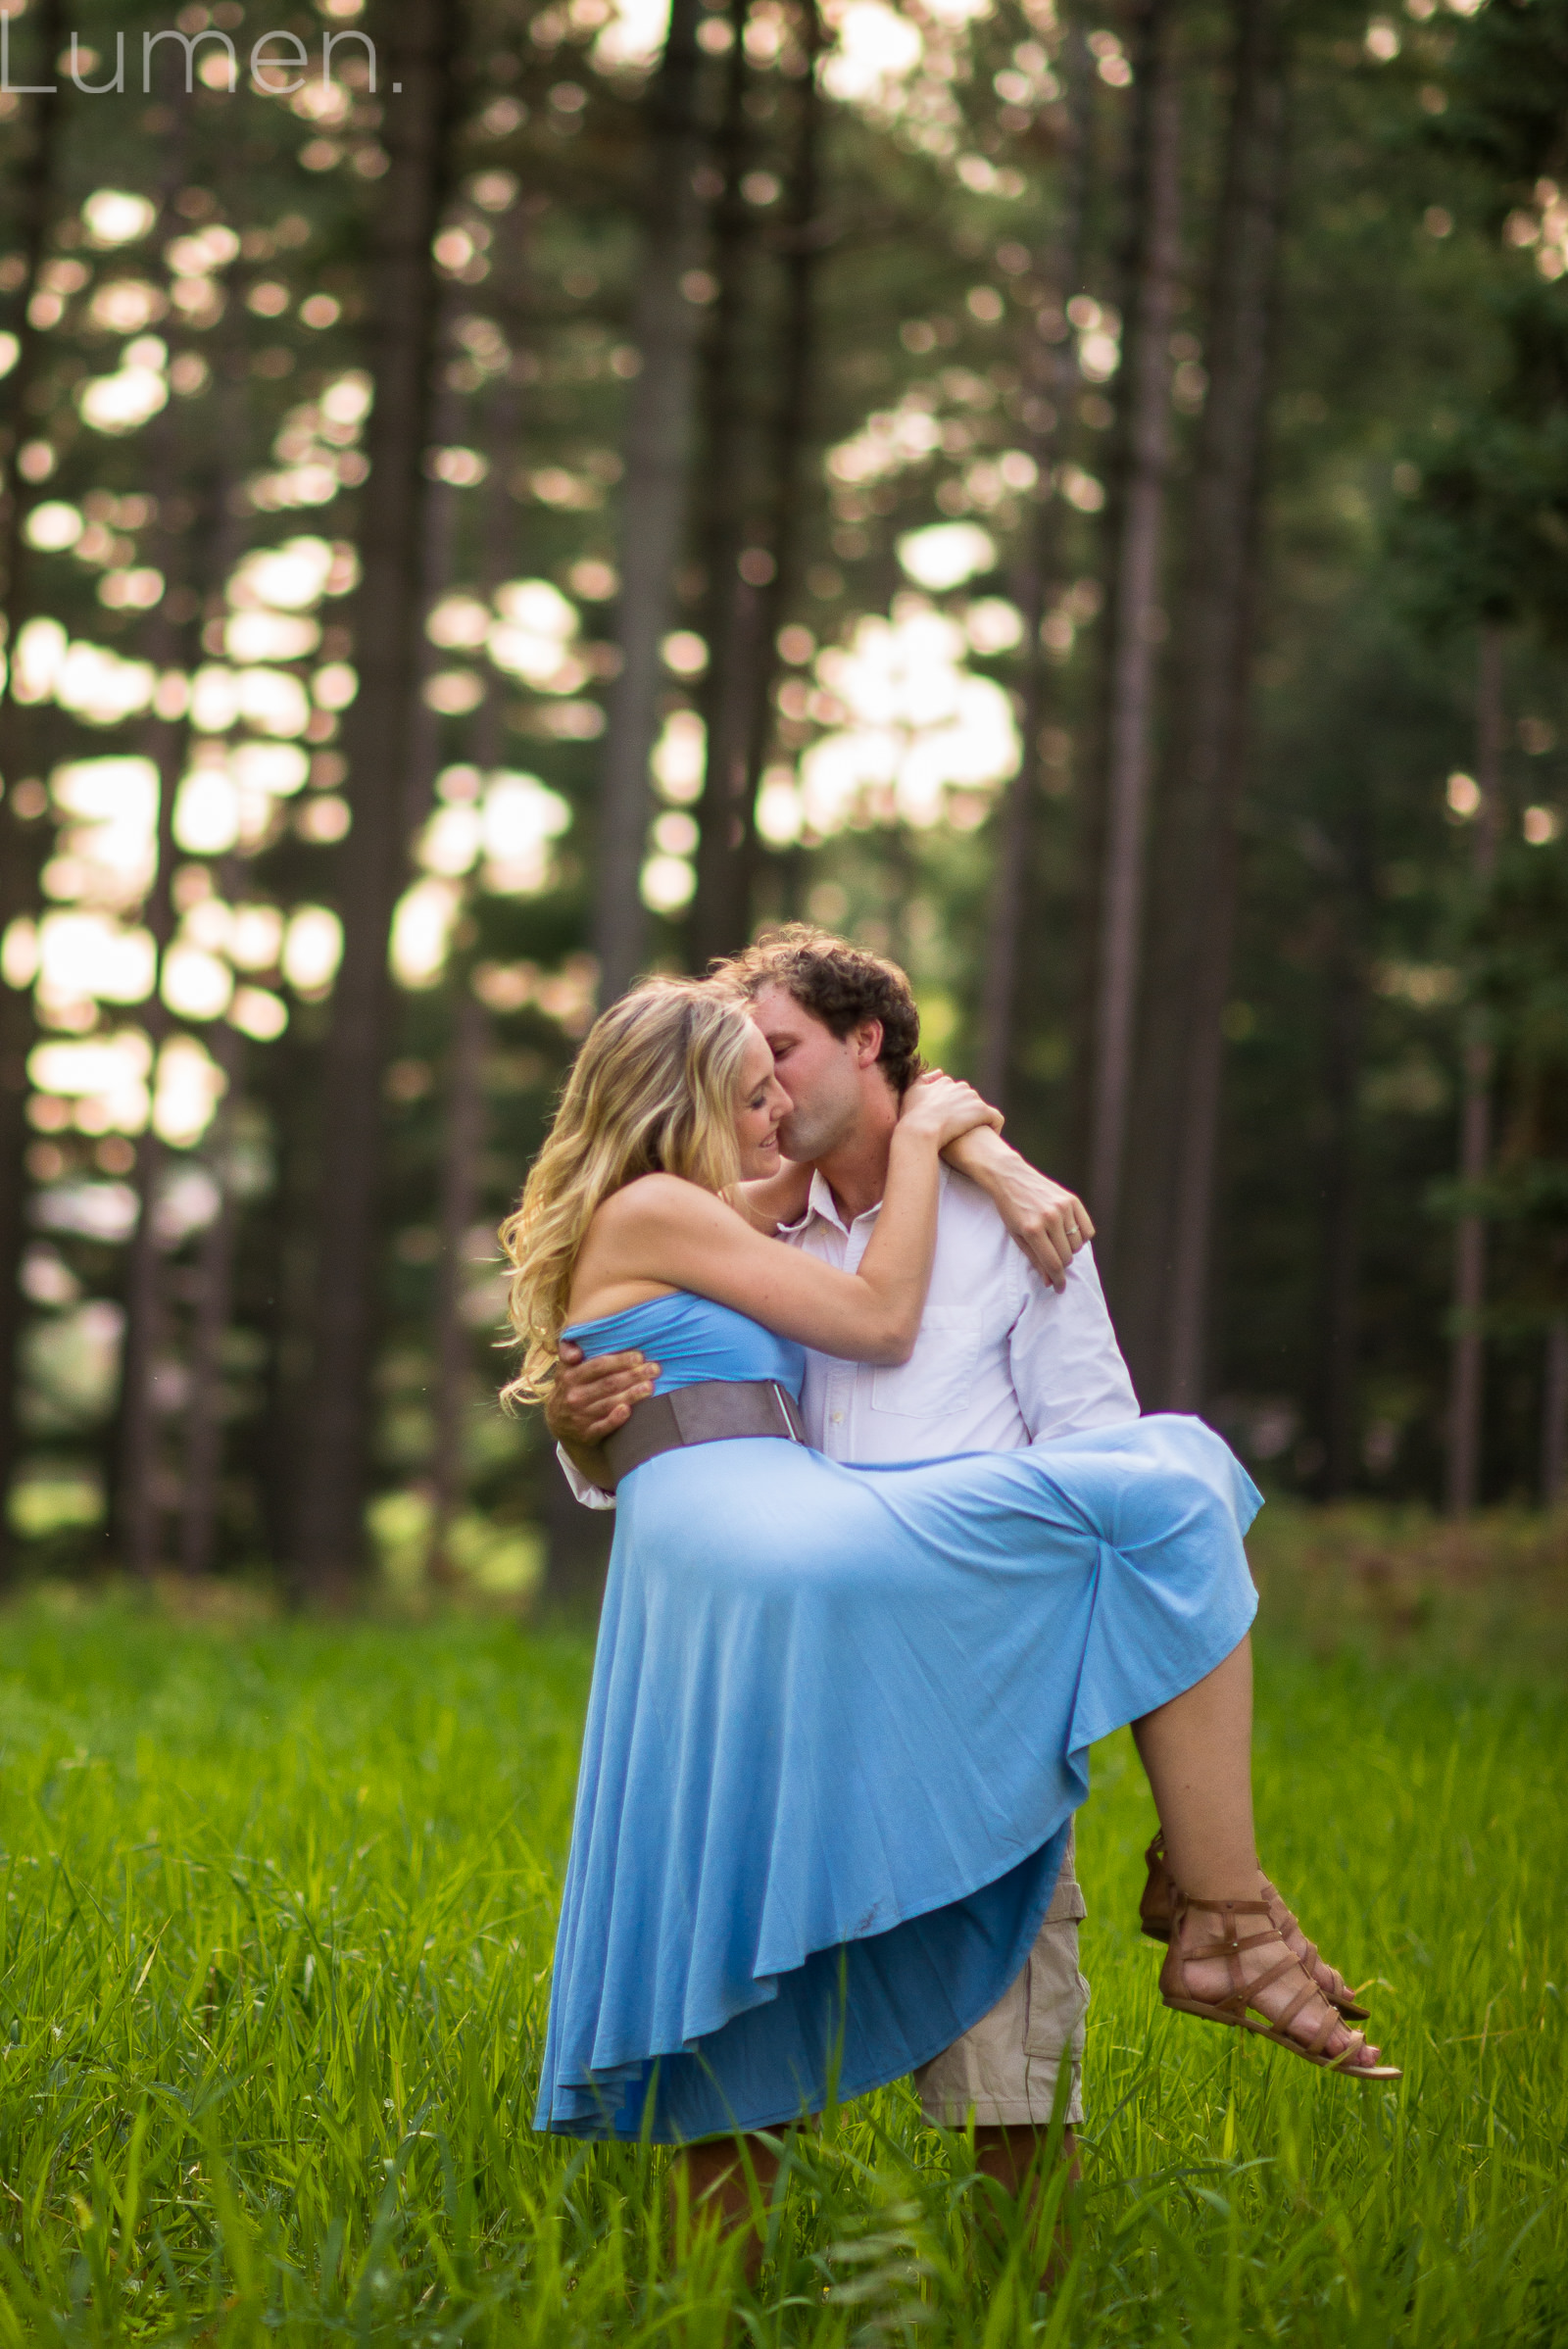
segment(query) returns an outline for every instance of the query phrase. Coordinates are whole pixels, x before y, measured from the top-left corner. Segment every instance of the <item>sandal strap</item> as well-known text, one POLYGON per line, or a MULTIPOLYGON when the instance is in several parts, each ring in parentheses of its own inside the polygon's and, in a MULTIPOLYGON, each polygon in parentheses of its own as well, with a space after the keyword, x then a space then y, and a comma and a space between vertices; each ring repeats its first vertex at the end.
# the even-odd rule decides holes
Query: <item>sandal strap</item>
POLYGON ((1305 1935, 1295 1913, 1290 1910, 1272 1884, 1265 1879, 1263 1888, 1272 1913, 1277 1909, 1281 1937, 1287 1939, 1293 1932, 1300 1935, 1303 1945, 1298 1960, 1310 1975, 1320 1964, 1332 1980, 1323 1993, 1332 2000, 1341 1995, 1349 1996, 1349 1986, 1340 1970, 1321 1958, 1320 1948, 1305 1935))
MULTIPOLYGON (((1268 2018, 1276 2029, 1286 2031, 1298 2014, 1316 1998, 1322 1996, 1309 1981, 1304 1981, 1302 1988, 1285 2011, 1278 2018, 1268 2018)), ((1329 2009, 1328 2022, 1330 2029, 1337 2019, 1329 2009)), ((1261 1982, 1253 1987, 1265 1986, 1261 1982)))
POLYGON ((1325 2054, 1330 2040, 1338 2028, 1343 2028, 1342 2020, 1335 2009, 1325 2001, 1326 2010, 1323 2021, 1313 2039, 1313 2053, 1320 2055, 1325 2054))
POLYGON ((1265 1900, 1212 1899, 1188 1892, 1178 1886, 1175 1895, 1176 1903, 1184 1910, 1198 1910, 1205 1913, 1271 1916, 1270 1904, 1265 1900))
MULTIPOLYGON (((1265 1879, 1263 1899, 1250 1900, 1205 1897, 1171 1884, 1171 1958, 1177 1962, 1184 1987, 1190 1964, 1224 1958, 1231 1976, 1231 1988, 1223 1997, 1205 1999, 1200 2010, 1244 2028, 1250 2010, 1261 2017, 1267 2036, 1331 2069, 1356 2071, 1368 2044, 1362 2031, 1350 2031, 1346 2046, 1331 2058, 1326 2049, 1343 2021, 1334 2000, 1317 1980, 1313 1970, 1320 1961, 1317 1949, 1300 1932, 1299 1924, 1265 1879), (1192 1911, 1222 1921, 1223 1936, 1183 1946, 1180 1928, 1192 1911), (1258 1995, 1293 1973, 1299 1979, 1298 1991, 1278 2017, 1266 2015, 1258 1995), (1281 1957, 1250 1982, 1246 1977, 1241 1956, 1272 1942, 1280 1944, 1281 1957), (1309 2035, 1297 2034, 1290 2027, 1315 2002, 1322 2012, 1309 2035), (1237 1929, 1238 1918, 1266 1918, 1265 1929, 1241 1934, 1237 1929), (1300 1954, 1292 1949, 1286 1935, 1294 1930, 1304 1943, 1300 1954)), ((1343 1979, 1334 1968, 1325 1968, 1342 1988, 1343 1979)))
POLYGON ((1206 2002, 1240 2026, 1250 2009, 1262 2017, 1270 2035, 1336 2064, 1353 2061, 1365 2037, 1357 2031, 1340 2056, 1329 2060, 1324 2053, 1342 2019, 1309 1971, 1317 1953, 1309 1943, 1304 1957, 1291 1950, 1269 1901, 1208 1900, 1177 1888, 1173 1904, 1173 1927, 1178 1930, 1189 1911, 1222 1918, 1229 1929, 1227 1935, 1187 1946, 1175 1940, 1185 1982, 1188 1965, 1224 1958, 1229 1966, 1233 1984, 1226 1996, 1206 2002), (1268 2016, 1259 2003, 1259 1994, 1295 1973, 1300 1986, 1283 2014, 1268 2016), (1282 1955, 1264 1971, 1248 1981, 1241 1963, 1242 1954, 1277 1942, 1282 1955), (1321 2019, 1308 2040, 1294 2033, 1289 2027, 1314 2002, 1322 2008, 1321 2019), (1243 1934, 1236 1932, 1236 1918, 1258 1915, 1268 1920, 1263 1930, 1243 1934))
POLYGON ((1225 1957, 1245 1951, 1265 1946, 1279 1938, 1273 1932, 1269 1932, 1229 1939, 1219 1939, 1184 1948, 1184 1956, 1190 1960, 1207 1959, 1225 1957))
MULTIPOLYGON (((1298 1961, 1287 1949, 1282 1959, 1267 1971, 1257 1976, 1248 1985, 1250 2004, 1256 2005, 1255 1993, 1267 1988, 1294 1970, 1298 1970, 1298 1961)), ((1309 1980, 1303 1978, 1303 1989, 1289 2012, 1294 2015, 1308 1998, 1320 1995, 1309 1980)))

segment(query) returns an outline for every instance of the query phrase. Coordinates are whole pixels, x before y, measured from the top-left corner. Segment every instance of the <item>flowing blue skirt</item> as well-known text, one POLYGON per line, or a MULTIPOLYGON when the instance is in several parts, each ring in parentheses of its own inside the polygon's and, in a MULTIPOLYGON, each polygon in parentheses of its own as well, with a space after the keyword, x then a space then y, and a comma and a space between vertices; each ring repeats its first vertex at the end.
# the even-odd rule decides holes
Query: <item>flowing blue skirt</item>
POLYGON ((844 1467, 808 1448, 764 1439, 722 1442, 658 1455, 623 1482, 585 1736, 535 2126, 570 2134, 673 2141, 776 2125, 894 2080, 949 2045, 987 2012, 1021 1969, 1052 1895, 1073 1811, 1087 1794, 1090 1744, 1192 1687, 1237 1646, 1256 1608, 1242 1540, 1261 1497, 1221 1439, 1196 1419, 1157 1415, 1018 1450, 874 1469, 844 1467))

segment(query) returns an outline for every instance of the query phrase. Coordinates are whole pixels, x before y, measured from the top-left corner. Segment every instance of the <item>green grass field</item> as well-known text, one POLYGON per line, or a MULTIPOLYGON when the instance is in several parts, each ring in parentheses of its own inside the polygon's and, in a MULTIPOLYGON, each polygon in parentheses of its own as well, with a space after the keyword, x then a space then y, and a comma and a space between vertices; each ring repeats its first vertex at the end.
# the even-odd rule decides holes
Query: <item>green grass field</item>
POLYGON ((537 2138, 528 2126, 590 1650, 584 1639, 473 1615, 334 1628, 238 1617, 205 1625, 145 1601, 44 1592, 0 1618, 0 1857, 7 1932, 0 1996, 0 2331, 7 2340, 267 2342, 966 2343, 1547 2343, 1568 2339, 1568 2080, 1561 2013, 1568 1982, 1568 1727, 1548 1630, 1499 1660, 1485 1627, 1512 1620, 1506 1590, 1476 1614, 1459 1578, 1455 1631, 1439 1605, 1388 1613, 1388 1575, 1342 1542, 1343 1590, 1296 1535, 1275 1563, 1278 1628, 1261 1641, 1258 1788, 1263 1856, 1331 1954, 1374 1988, 1380 2033, 1407 2072, 1396 2090, 1362 2090, 1155 2006, 1156 1951, 1135 1933, 1149 1800, 1125 1737, 1102 1748, 1080 1836, 1093 2004, 1077 2252, 1058 2290, 1037 2293, 1026 2241, 975 2232, 976 2184, 963 2139, 929 2133, 903 2088, 845 2109, 798 2146, 759 2293, 738 2286, 732 2253, 705 2243, 672 2265, 662 2236, 663 2159, 537 2138))

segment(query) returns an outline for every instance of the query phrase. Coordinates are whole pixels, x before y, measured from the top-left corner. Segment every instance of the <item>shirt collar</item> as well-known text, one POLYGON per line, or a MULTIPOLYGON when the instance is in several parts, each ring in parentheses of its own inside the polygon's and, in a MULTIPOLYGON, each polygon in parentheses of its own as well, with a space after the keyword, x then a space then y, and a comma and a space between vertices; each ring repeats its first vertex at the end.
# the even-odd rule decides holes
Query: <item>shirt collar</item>
MULTIPOLYGON (((808 1218, 819 1217, 847 1235, 849 1229, 840 1211, 829 1184, 820 1171, 813 1169, 808 1196, 808 1218)), ((868 1213, 874 1214, 877 1210, 874 1206, 868 1213)))
MULTIPOLYGON (((793 1232, 804 1229, 815 1216, 834 1226, 847 1236, 850 1227, 846 1226, 829 1184, 819 1170, 813 1169, 806 1212, 796 1224, 783 1228, 793 1232)), ((945 1161, 939 1161, 939 1195, 947 1190, 950 1171, 945 1161)), ((869 1220, 879 1215, 881 1200, 853 1220, 857 1222, 869 1220)))

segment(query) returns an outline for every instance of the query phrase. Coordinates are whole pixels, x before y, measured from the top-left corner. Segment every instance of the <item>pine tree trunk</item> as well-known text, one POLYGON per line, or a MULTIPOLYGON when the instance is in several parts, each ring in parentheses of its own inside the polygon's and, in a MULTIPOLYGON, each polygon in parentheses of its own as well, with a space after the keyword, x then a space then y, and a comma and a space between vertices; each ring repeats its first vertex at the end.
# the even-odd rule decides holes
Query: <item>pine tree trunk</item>
POLYGON ((343 731, 355 821, 339 856, 337 899, 344 939, 322 1069, 324 1099, 312 1360, 293 1542, 292 1578, 297 1593, 335 1602, 347 1595, 362 1567, 370 1442, 381 1149, 381 1077, 391 1008, 387 954, 391 918, 407 867, 406 804, 411 683, 418 674, 422 496, 437 310, 430 259, 448 176, 456 23, 447 0, 397 0, 386 71, 385 126, 391 165, 374 219, 370 264, 374 404, 368 440, 369 467, 360 545, 364 573, 352 615, 360 687, 343 731))
MULTIPOLYGON (((488 607, 513 570, 518 542, 518 507, 504 485, 511 467, 515 465, 524 425, 523 384, 526 379, 527 350, 515 347, 507 370, 492 385, 484 407, 482 448, 488 459, 492 488, 481 516, 478 595, 488 607)), ((528 322, 529 227, 526 215, 510 229, 498 267, 497 309, 514 329, 528 322)), ((505 692, 493 663, 484 663, 485 695, 474 715, 469 742, 469 756, 482 773, 501 765, 505 734, 505 692)))
POLYGON ((1546 1338, 1543 1407, 1541 1484, 1542 1506, 1550 1510, 1563 1499, 1568 1481, 1568 1316, 1558 1315, 1549 1324, 1546 1338))
MULTIPOLYGON (((1456 1226, 1446 1485, 1446 1505, 1450 1515, 1463 1516, 1475 1508, 1480 1497, 1484 1390, 1484 1314, 1486 1298, 1486 1223, 1481 1213, 1465 1212, 1456 1226)), ((1503 643, 1500 623, 1490 618, 1482 623, 1477 679, 1477 781, 1481 794, 1474 838, 1474 871, 1478 887, 1485 890, 1494 870, 1501 813, 1503 712, 1503 643)), ((1492 1088, 1494 1053, 1483 1021, 1473 1013, 1467 1023, 1463 1048, 1459 1175, 1465 1186, 1479 1185, 1490 1171, 1492 1152, 1492 1088)))
POLYGON ((428 1571, 434 1582, 449 1583, 456 1578, 450 1550, 452 1529, 462 1504, 464 1490, 464 1414, 471 1378, 471 1348, 461 1306, 466 1239, 478 1213, 480 1158, 484 1143, 485 1109, 483 1060, 487 1030, 486 1012, 466 984, 456 995, 442 1165, 437 1290, 435 1437, 432 1459, 433 1505, 428 1571))
POLYGON ((233 1177, 232 1147, 243 1048, 233 1028, 220 1024, 214 1033, 213 1051, 229 1084, 206 1159, 220 1192, 219 1209, 201 1237, 197 1259, 188 1359, 189 1385, 180 1519, 180 1564, 185 1575, 209 1574, 214 1564, 220 1514, 223 1453, 222 1377, 224 1342, 232 1319, 234 1263, 240 1201, 233 1177))
POLYGON ((1197 1409, 1201 1401, 1224 1040, 1221 1026, 1230 981, 1239 865, 1237 824, 1243 780, 1256 589, 1262 450, 1284 165, 1284 68, 1279 0, 1238 0, 1225 168, 1216 228, 1207 319, 1208 387, 1199 440, 1180 615, 1170 754, 1157 822, 1138 1065, 1139 1151, 1128 1184, 1118 1254, 1120 1323, 1139 1391, 1152 1408, 1197 1409))
MULTIPOLYGON (((424 485, 419 570, 419 613, 418 687, 410 710, 405 804, 401 820, 406 837, 412 842, 430 814, 441 755, 444 720, 426 698, 425 687, 450 657, 432 643, 424 624, 454 581, 461 520, 460 490, 435 478, 424 485)), ((450 446, 459 439, 464 412, 463 397, 450 380, 451 329, 455 305, 449 288, 436 323, 434 359, 437 381, 431 399, 430 439, 434 447, 450 446)))
MULTIPOLYGON (((1052 479, 1065 437, 1077 375, 1074 344, 1064 318, 1055 321, 1054 341, 1037 325, 1025 355, 1025 372, 1041 421, 1032 428, 1030 447, 1039 474, 1037 507, 1017 598, 1025 628, 1021 757, 993 822, 995 844, 981 993, 978 1089, 996 1106, 1007 1109, 1012 1067, 1021 925, 1031 870, 1034 822, 1041 773, 1040 738, 1049 703, 1049 665, 1041 633, 1050 593, 1060 563, 1061 513, 1052 479)), ((1063 212, 1056 234, 1041 268, 1049 294, 1062 311, 1083 277, 1092 146, 1093 76, 1083 27, 1068 24, 1065 33, 1068 113, 1063 212)))
MULTIPOLYGON (((124 1317, 111 1506, 118 1564, 124 1571, 149 1578, 162 1561, 163 1493, 162 1428, 156 1389, 157 1366, 165 1343, 164 1285, 156 1226, 156 1208, 168 1152, 150 1127, 138 1146, 136 1171, 137 1217, 126 1251, 123 1292, 124 1317)), ((147 1020, 155 1050, 168 1032, 167 1021, 147 1020)))
MULTIPOLYGON (((59 96, 32 99, 32 144, 16 182, 16 210, 22 268, 13 313, 19 351, 6 385, 5 467, 0 479, 0 583, 7 654, 5 685, 0 686, 0 774, 6 789, 0 805, 0 936, 20 916, 36 916, 46 824, 21 815, 15 803, 27 744, 24 713, 10 690, 10 658, 28 613, 27 553, 24 530, 29 494, 14 460, 27 429, 44 339, 29 315, 46 252, 62 127, 59 96)), ((9 1504, 20 1449, 20 1353, 24 1312, 20 1276, 27 1226, 26 1064, 34 1034, 31 990, 13 990, 0 981, 0 1589, 11 1579, 12 1538, 9 1504)), ((39 13, 36 53, 44 65, 36 79, 45 81, 62 42, 63 0, 45 0, 39 13)))
POLYGON ((1222 1016, 1229 990, 1239 884, 1239 813, 1247 755, 1261 525, 1261 465, 1285 159, 1283 60, 1277 15, 1243 26, 1244 99, 1238 144, 1250 132, 1241 170, 1249 172, 1234 259, 1235 283, 1216 362, 1230 421, 1218 424, 1214 454, 1215 547, 1225 546, 1229 612, 1215 614, 1203 663, 1203 702, 1194 696, 1190 754, 1193 776, 1211 775, 1210 854, 1193 906, 1212 884, 1209 918, 1199 926, 1192 1016, 1187 1038, 1187 1089, 1175 1181, 1175 1261, 1164 1385, 1172 1409, 1198 1410, 1202 1398, 1224 1045, 1222 1016))
POLYGON ((681 552, 696 366, 697 312, 681 285, 697 255, 702 214, 692 183, 702 148, 697 107, 699 0, 672 0, 667 41, 649 98, 650 130, 644 238, 632 333, 642 364, 628 405, 622 499, 618 638, 621 665, 612 694, 601 779, 593 945, 600 970, 600 1002, 608 1003, 623 992, 642 964, 647 929, 639 880, 650 803, 649 763, 657 732, 662 676, 661 647, 674 612, 674 574, 681 552))
POLYGON ((1343 842, 1330 871, 1322 858, 1326 917, 1331 925, 1324 959, 1323 1112, 1316 1421, 1323 1451, 1314 1489, 1323 1500, 1341 1499, 1355 1487, 1358 1468, 1362 1168, 1360 1099, 1369 997, 1370 945, 1377 913, 1373 843, 1367 807, 1357 799, 1344 811, 1343 842))
POLYGON ((747 793, 752 672, 756 664, 760 578, 748 579, 740 568, 749 543, 745 334, 748 294, 756 277, 757 238, 741 187, 752 149, 745 105, 750 82, 745 44, 751 0, 730 0, 732 42, 727 58, 722 115, 711 157, 723 184, 713 210, 712 269, 717 282, 704 368, 703 502, 706 508, 703 546, 707 585, 706 634, 710 652, 704 698, 707 748, 696 890, 689 922, 690 961, 697 970, 745 944, 749 933, 752 828, 747 793))
POLYGON ((1342 941, 1330 982, 1325 1085, 1328 1131, 1325 1141, 1323 1235, 1321 1377, 1323 1464, 1319 1489, 1324 1499, 1340 1499, 1351 1490, 1356 1474, 1359 1328, 1361 1179, 1357 1109, 1366 1005, 1365 972, 1352 941, 1342 941))
MULTIPOLYGON (((122 1568, 145 1579, 163 1562, 165 1493, 171 1474, 165 1454, 166 1416, 158 1391, 159 1366, 168 1335, 163 1255, 157 1225, 157 1206, 169 1153, 150 1122, 137 1147, 135 1181, 138 1210, 124 1264, 124 1324, 110 1509, 122 1568)), ((152 719, 143 746, 159 771, 155 867, 141 918, 155 945, 154 984, 142 1017, 155 1056, 174 1030, 161 992, 165 962, 173 936, 174 805, 189 754, 189 714, 172 720, 152 719)), ((160 566, 170 584, 193 585, 187 576, 191 534, 167 519, 176 512, 184 453, 180 424, 167 408, 154 427, 153 489, 165 524, 160 533, 160 566)), ((154 610, 146 635, 145 655, 159 669, 194 667, 199 652, 197 623, 174 626, 167 616, 167 602, 154 610)), ((166 175, 164 226, 173 218, 172 198, 184 177, 181 135, 166 175)), ((219 515, 208 543, 210 559, 223 537, 224 523, 219 515)), ((186 101, 175 100, 177 118, 184 123, 186 101)))
POLYGON ((1088 1200, 1106 1251, 1113 1250, 1128 1117, 1144 896, 1147 811, 1152 767, 1161 546, 1169 452, 1170 338, 1178 287, 1181 93, 1174 0, 1148 0, 1137 63, 1135 246, 1125 398, 1125 473, 1115 563, 1105 760, 1103 859, 1100 879, 1094 1010, 1088 1200))
POLYGON ((266 1348, 263 1425, 257 1445, 259 1496, 267 1557, 281 1576, 287 1575, 293 1556, 294 1499, 309 1378, 308 1336, 314 1304, 314 1250, 310 1240, 320 1159, 319 1126, 326 1107, 320 1097, 318 1045, 301 1034, 297 1020, 259 1059, 252 1085, 268 1110, 277 1141, 275 1182, 260 1212, 259 1266, 266 1348))
MULTIPOLYGON (((822 107, 817 73, 823 41, 818 0, 801 0, 798 11, 804 70, 797 85, 797 120, 782 220, 784 283, 773 369, 778 391, 763 460, 770 503, 764 544, 773 563, 772 574, 757 592, 743 806, 748 853, 748 915, 752 912, 760 847, 755 831, 755 804, 773 731, 775 690, 780 668, 777 639, 781 624, 798 601, 807 491, 805 461, 809 439, 810 408, 818 349, 816 280, 823 248, 823 226, 819 218, 822 107)), ((797 869, 800 851, 791 851, 797 869)))
MULTIPOLYGON (((167 1337, 164 1266, 157 1225, 158 1202, 170 1153, 150 1123, 137 1144, 135 1174, 136 1222, 127 1245, 123 1275, 124 1319, 111 1493, 111 1517, 121 1568, 145 1579, 162 1563, 165 1468, 163 1414, 157 1390, 158 1369, 167 1337)), ((174 928, 172 809, 185 762, 188 734, 185 720, 156 724, 144 746, 158 767, 157 863, 141 918, 155 945, 154 985, 142 1017, 155 1057, 174 1028, 161 996, 164 965, 174 928)))

